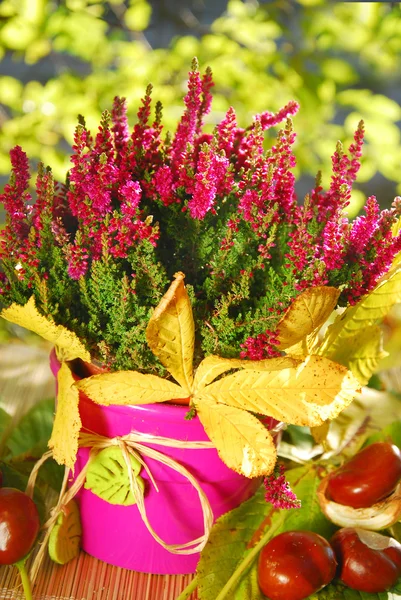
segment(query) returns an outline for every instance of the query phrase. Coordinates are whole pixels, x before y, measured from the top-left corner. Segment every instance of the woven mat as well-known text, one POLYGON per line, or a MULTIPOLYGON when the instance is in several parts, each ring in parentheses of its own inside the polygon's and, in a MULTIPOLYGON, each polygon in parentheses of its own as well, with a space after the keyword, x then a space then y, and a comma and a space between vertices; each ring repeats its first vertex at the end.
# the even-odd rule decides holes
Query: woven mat
MULTIPOLYGON (((175 600, 192 579, 192 575, 185 575, 167 576, 143 574, 108 565, 82 552, 79 557, 64 566, 57 565, 46 559, 37 578, 33 591, 34 600, 175 600)), ((3 566, 0 570, 0 599, 5 600, 22 600, 23 596, 20 586, 19 576, 16 568, 3 566)), ((196 592, 190 596, 190 600, 197 600, 196 592)))
MULTIPOLYGON (((33 591, 34 600, 175 600, 192 579, 193 575, 160 576, 139 573, 108 565, 82 552, 80 556, 65 566, 56 565, 48 557, 44 562, 38 575, 33 591)), ((0 406, 13 416, 15 422, 37 401, 54 396, 54 380, 48 365, 49 348, 45 346, 34 347, 18 343, 0 346, 0 406)), ((0 567, 0 600, 23 600, 19 577, 16 567, 0 567)), ((190 596, 190 600, 197 600, 196 592, 190 596)))

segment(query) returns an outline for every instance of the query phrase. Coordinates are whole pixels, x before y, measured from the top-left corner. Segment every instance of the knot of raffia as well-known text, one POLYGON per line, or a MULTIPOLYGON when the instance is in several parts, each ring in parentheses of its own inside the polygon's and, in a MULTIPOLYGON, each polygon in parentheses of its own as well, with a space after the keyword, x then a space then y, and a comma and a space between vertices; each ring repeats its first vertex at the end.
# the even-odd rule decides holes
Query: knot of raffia
MULTIPOLYGON (((185 441, 135 432, 126 435, 110 438, 90 432, 82 431, 78 443, 80 447, 90 448, 88 461, 75 479, 72 485, 68 488, 69 469, 66 468, 62 485, 57 503, 50 512, 50 516, 43 526, 45 533, 44 537, 31 567, 30 578, 34 581, 42 562, 52 528, 66 505, 74 498, 84 485, 88 469, 94 459, 101 450, 111 446, 118 446, 121 450, 124 461, 126 465, 130 488, 142 519, 151 536, 164 548, 172 553, 185 555, 200 552, 207 542, 214 519, 212 510, 207 497, 195 477, 182 465, 177 461, 161 452, 145 444, 187 449, 210 449, 215 447, 211 441, 185 441), (203 534, 199 537, 182 544, 168 544, 156 533, 151 525, 147 516, 144 496, 131 467, 130 454, 134 457, 146 471, 152 484, 158 493, 158 486, 150 470, 143 457, 149 458, 165 465, 179 473, 189 481, 197 491, 203 514, 203 534)), ((44 462, 53 455, 49 450, 36 463, 31 473, 28 483, 26 493, 32 497, 38 471, 44 462)))

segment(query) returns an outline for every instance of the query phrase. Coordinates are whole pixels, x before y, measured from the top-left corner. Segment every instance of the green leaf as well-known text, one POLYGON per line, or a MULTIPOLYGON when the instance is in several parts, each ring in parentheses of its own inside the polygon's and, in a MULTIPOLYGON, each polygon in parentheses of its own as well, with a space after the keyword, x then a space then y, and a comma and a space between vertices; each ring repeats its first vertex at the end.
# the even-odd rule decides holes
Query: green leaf
POLYGON ((7 446, 10 452, 13 457, 26 453, 41 444, 46 447, 52 431, 55 403, 54 399, 45 399, 34 406, 21 420, 13 430, 7 442, 7 446))
POLYGON ((331 359, 349 368, 362 385, 366 385, 369 381, 373 373, 375 373, 380 360, 386 357, 388 353, 383 350, 383 345, 382 332, 379 326, 374 325, 362 329, 347 338, 347 342, 337 346, 330 355, 331 359))
MULTIPOLYGON (((215 600, 237 567, 259 540, 266 531, 271 530, 276 535, 284 531, 305 529, 319 533, 325 537, 330 537, 335 527, 323 516, 317 501, 316 490, 320 481, 317 468, 309 466, 289 470, 286 474, 287 479, 302 504, 302 508, 288 511, 274 509, 271 505, 266 503, 264 497, 265 491, 263 485, 252 498, 237 508, 218 519, 213 528, 208 542, 202 553, 198 568, 200 600, 215 600)), ((243 600, 262 600, 263 596, 255 585, 255 572, 257 560, 242 580, 234 597, 243 600), (251 572, 251 580, 247 580, 251 572)), ((233 598, 231 594, 226 598, 233 598)))
POLYGON ((11 417, 4 409, 0 408, 0 440, 7 431, 11 423, 11 417))
POLYGON ((396 421, 385 427, 379 432, 372 435, 368 437, 364 445, 369 445, 376 442, 385 441, 387 442, 390 441, 401 449, 401 421, 396 421))
POLYGON ((395 586, 391 592, 373 593, 367 593, 351 589, 345 586, 339 581, 335 580, 335 581, 318 592, 310 596, 308 600, 396 600, 400 598, 399 594, 401 591, 400 582, 395 586))
MULTIPOLYGON (((116 446, 111 446, 101 451, 90 464, 86 476, 85 488, 90 489, 93 493, 107 502, 127 506, 137 503, 131 491, 129 477, 126 464, 121 449, 116 446)), ((140 463, 130 454, 131 465, 133 473, 142 492, 144 491, 144 483, 142 478, 138 475, 141 469, 140 463)))
MULTIPOLYGON (((15 470, 24 475, 28 476, 37 460, 48 450, 47 444, 51 434, 54 416, 54 408, 55 404, 54 399, 45 399, 35 405, 25 414, 17 425, 12 431, 10 436, 7 441, 7 450, 8 448, 7 460, 15 470)), ((53 459, 49 459, 41 466, 38 476, 39 479, 50 486, 57 491, 60 489, 64 472, 64 468, 56 463, 53 459)), ((2 420, 0 417, 0 430, 2 420)))

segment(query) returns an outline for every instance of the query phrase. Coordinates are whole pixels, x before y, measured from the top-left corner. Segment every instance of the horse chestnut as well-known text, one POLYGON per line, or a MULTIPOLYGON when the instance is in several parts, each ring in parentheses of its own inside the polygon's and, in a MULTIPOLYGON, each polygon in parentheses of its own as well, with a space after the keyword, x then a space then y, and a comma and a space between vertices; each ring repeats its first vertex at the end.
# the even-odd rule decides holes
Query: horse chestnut
POLYGON ((364 508, 369 507, 383 499, 393 492, 401 478, 401 453, 397 446, 384 442, 378 442, 365 447, 350 460, 329 476, 326 494, 330 499, 337 503, 356 508, 364 508))
POLYGON ((329 583, 334 577, 337 565, 334 553, 329 543, 322 537, 316 533, 305 531, 289 531, 278 535, 268 542, 261 551, 258 564, 258 581, 261 592, 271 600, 303 600, 329 583))
POLYGON ((330 541, 339 564, 338 576, 345 585, 356 590, 371 593, 379 593, 390 589, 397 581, 401 574, 401 544, 392 538, 370 531, 354 528, 343 528, 336 532, 330 541))
POLYGON ((14 564, 22 560, 31 550, 39 533, 40 523, 38 512, 35 504, 30 497, 18 489, 4 487, 0 489, 0 565, 9 565, 14 564))

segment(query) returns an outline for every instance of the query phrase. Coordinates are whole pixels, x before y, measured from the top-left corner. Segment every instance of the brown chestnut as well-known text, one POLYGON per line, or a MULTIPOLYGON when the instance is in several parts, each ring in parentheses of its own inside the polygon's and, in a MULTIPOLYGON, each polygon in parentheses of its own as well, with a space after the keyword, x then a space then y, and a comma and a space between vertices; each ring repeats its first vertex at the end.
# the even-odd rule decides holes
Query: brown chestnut
POLYGON ((271 600, 303 600, 329 583, 334 577, 337 565, 334 553, 329 543, 322 537, 315 533, 307 531, 289 531, 278 535, 269 541, 260 553, 258 565, 258 581, 261 592, 271 600))
POLYGON ((334 502, 355 508, 362 508, 369 507, 383 499, 393 492, 401 478, 401 453, 398 447, 386 442, 377 442, 366 447, 359 452, 350 460, 330 475, 328 480, 327 491, 328 498, 334 502))
POLYGON ((343 528, 336 532, 330 541, 335 553, 338 563, 338 576, 345 585, 356 590, 371 593, 379 593, 388 590, 395 585, 401 574, 401 544, 394 539, 375 532, 356 528, 343 528))

